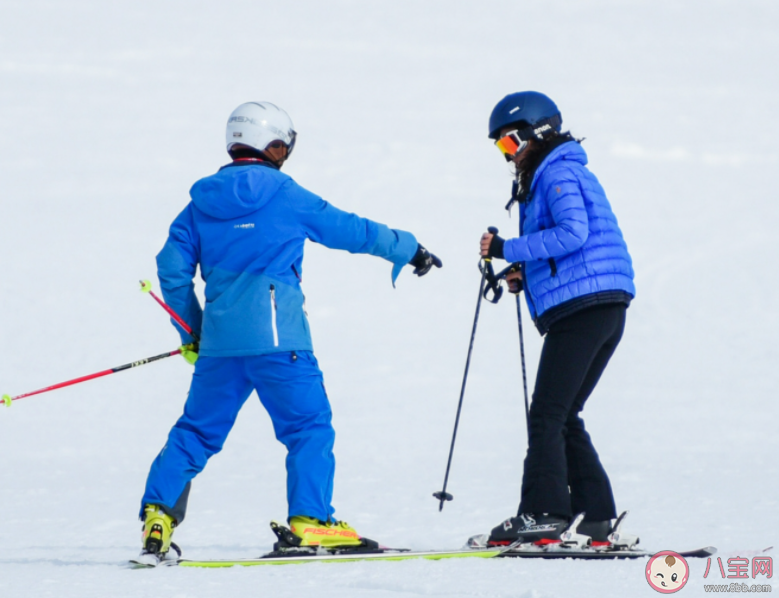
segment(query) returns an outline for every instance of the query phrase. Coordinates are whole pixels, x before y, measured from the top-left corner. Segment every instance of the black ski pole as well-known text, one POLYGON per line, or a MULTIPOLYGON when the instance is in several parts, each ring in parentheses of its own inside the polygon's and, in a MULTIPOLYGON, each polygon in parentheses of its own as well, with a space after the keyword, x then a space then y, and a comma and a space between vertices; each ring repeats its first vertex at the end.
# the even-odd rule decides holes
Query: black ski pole
MULTIPOLYGON (((456 438, 464 395, 472 352, 478 321, 480 310, 481 301, 484 293, 484 288, 487 272, 487 266, 491 264, 491 259, 488 255, 483 258, 485 265, 481 268, 482 274, 480 281, 479 292, 472 330, 469 345, 461 389, 451 443, 442 491, 433 493, 433 496, 440 501, 439 508, 439 512, 443 510, 444 502, 453 500, 453 495, 446 492, 456 438)), ((498 228, 491 227, 487 230, 494 235, 498 233, 498 228)))
POLYGON ((529 405, 527 384, 525 356, 524 347, 523 328, 520 295, 518 292, 515 297, 516 301, 517 315, 519 334, 520 352, 523 384, 525 408, 527 431, 528 429, 528 438, 530 433, 529 422, 529 405))

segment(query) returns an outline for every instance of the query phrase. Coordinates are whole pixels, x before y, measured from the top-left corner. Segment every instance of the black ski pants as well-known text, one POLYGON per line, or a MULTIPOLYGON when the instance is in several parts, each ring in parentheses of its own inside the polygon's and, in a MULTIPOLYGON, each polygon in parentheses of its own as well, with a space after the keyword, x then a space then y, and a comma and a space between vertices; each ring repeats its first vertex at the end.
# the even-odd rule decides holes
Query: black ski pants
POLYGON ((547 513, 568 517, 585 511, 585 520, 598 521, 616 518, 616 508, 609 479, 579 415, 621 340, 625 324, 626 306, 619 303, 589 308, 573 314, 553 324, 547 334, 542 350, 529 418, 529 444, 525 462, 519 513, 547 513))

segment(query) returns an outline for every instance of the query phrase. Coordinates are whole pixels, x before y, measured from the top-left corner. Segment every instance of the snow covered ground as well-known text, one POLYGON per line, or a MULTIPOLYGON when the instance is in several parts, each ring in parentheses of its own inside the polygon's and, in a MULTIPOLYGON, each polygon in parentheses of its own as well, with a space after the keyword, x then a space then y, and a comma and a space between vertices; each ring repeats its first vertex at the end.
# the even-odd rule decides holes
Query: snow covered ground
MULTIPOLYGON (((488 225, 516 231, 503 209, 511 183, 502 159, 486 137, 488 112, 507 93, 523 89, 543 90, 556 100, 572 133, 586 137, 591 167, 607 189, 634 258, 639 296, 629 310, 627 335, 584 414, 623 509, 630 509, 629 527, 655 550, 717 545, 722 557, 749 556, 779 542, 779 446, 777 422, 777 224, 779 4, 767 0, 478 2, 446 1, 130 2, 3 0, 0 17, 0 392, 14 395, 175 348, 178 340, 161 309, 137 290, 137 279, 154 277, 156 255, 193 182, 224 164, 223 127, 230 110, 248 99, 270 100, 290 111, 300 135, 288 173, 337 206, 415 233, 446 265, 420 281, 406 271, 393 291, 386 262, 309 246, 304 282, 314 338, 336 417, 336 514, 386 545, 451 549, 515 513, 526 440, 513 300, 483 307, 450 483, 455 498, 440 514, 431 493, 441 487, 478 286, 477 239, 488 225)), ((126 570, 121 564, 139 551, 138 504, 148 468, 183 406, 191 369, 178 358, 21 401, 0 413, 0 596, 104 597, 339 596, 651 596, 641 562, 495 561, 368 563, 232 570, 126 570)), ((189 557, 252 557, 270 548, 269 520, 285 518, 283 454, 259 401, 251 400, 226 445, 194 485, 187 521, 175 534, 189 557)), ((694 561, 685 595, 704 595, 703 582, 720 582, 717 568, 704 580, 705 562, 694 561)), ((526 318, 526 347, 532 384, 541 341, 526 318)))

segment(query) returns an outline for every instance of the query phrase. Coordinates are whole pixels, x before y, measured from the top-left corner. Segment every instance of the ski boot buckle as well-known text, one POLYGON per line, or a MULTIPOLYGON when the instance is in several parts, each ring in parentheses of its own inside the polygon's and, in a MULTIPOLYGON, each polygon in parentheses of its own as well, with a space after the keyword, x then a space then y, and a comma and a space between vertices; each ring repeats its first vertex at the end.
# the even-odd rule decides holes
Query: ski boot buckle
POLYGON ((567 548, 582 549, 590 546, 593 540, 588 536, 578 533, 578 527, 585 515, 584 513, 579 513, 564 532, 562 532, 560 538, 563 546, 567 548))
POLYGON ((619 549, 631 549, 638 545, 640 541, 639 537, 635 535, 623 533, 621 529, 624 520, 628 514, 628 511, 624 511, 618 518, 611 533, 607 538, 614 548, 619 549))

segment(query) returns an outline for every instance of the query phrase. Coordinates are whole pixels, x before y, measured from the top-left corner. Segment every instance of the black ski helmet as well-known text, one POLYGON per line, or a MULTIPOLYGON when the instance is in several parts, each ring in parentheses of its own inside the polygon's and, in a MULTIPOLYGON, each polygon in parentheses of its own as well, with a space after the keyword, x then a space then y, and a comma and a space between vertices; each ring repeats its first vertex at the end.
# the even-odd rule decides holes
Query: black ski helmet
POLYGON ((508 126, 515 126, 520 130, 519 135, 521 139, 526 140, 532 138, 543 139, 555 133, 560 133, 562 124, 562 117, 560 111, 554 102, 547 96, 541 93, 533 91, 526 91, 509 94, 501 100, 492 111, 489 121, 489 138, 497 140, 500 131, 508 126))

